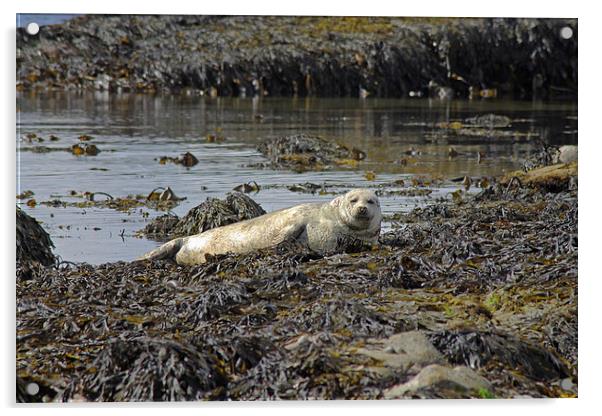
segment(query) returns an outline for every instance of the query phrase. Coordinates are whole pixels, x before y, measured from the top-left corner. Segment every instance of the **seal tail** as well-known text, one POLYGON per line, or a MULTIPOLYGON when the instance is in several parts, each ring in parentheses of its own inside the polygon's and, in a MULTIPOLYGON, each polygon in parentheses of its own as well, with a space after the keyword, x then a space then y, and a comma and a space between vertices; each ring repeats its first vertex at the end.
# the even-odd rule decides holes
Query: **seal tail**
POLYGON ((157 260, 169 258, 173 259, 182 246, 185 238, 178 238, 173 240, 172 240, 153 250, 138 258, 137 261, 146 260, 157 260))

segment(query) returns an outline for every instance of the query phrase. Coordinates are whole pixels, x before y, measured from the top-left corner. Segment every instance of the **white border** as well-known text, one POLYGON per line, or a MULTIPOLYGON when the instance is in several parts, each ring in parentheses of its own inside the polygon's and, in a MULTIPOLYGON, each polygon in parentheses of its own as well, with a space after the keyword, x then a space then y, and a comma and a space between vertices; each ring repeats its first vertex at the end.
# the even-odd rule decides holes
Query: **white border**
POLYGON ((508 0, 492 2, 456 0, 452 1, 395 2, 380 0, 365 2, 305 0, 295 3, 272 0, 203 2, 167 1, 163 2, 110 0, 99 2, 77 2, 66 0, 20 0, 8 4, 2 1, 2 11, 4 63, 0 68, 3 92, 1 101, 4 132, 2 154, 2 226, 4 231, 2 261, 5 270, 2 333, 2 359, 0 369, 0 390, 4 406, 10 407, 14 400, 14 264, 15 130, 15 13, 132 13, 195 14, 374 15, 423 16, 579 17, 579 69, 580 190, 579 201, 580 207, 579 292, 580 296, 579 325, 579 399, 520 401, 467 402, 462 401, 362 402, 265 403, 151 404, 95 405, 85 408, 72 406, 12 407, 10 413, 20 410, 26 414, 38 414, 41 410, 54 414, 102 414, 109 406, 111 413, 126 414, 142 407, 150 414, 163 414, 167 408, 176 407, 178 413, 200 412, 234 414, 297 414, 342 412, 361 415, 372 408, 382 414, 398 414, 405 411, 438 415, 503 414, 526 411, 549 414, 590 413, 598 401, 602 371, 600 367, 600 311, 596 308, 600 303, 600 281, 597 245, 600 233, 597 204, 600 191, 597 181, 602 175, 594 170, 601 155, 600 93, 602 89, 600 53, 600 14, 592 1, 579 3, 564 1, 528 2, 521 0, 508 0))

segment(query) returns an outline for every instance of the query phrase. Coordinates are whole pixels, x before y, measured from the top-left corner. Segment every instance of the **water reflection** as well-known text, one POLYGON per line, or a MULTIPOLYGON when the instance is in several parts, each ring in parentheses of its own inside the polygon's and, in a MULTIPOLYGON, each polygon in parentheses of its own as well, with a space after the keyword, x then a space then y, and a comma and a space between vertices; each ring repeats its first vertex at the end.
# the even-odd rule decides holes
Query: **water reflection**
MULTIPOLYGON (((32 132, 45 138, 52 134, 62 138, 57 142, 41 143, 50 147, 72 146, 80 134, 89 134, 102 152, 96 157, 78 158, 66 152, 36 153, 20 151, 20 192, 32 189, 38 202, 66 195, 70 190, 104 192, 117 196, 148 192, 158 186, 170 186, 176 194, 189 198, 174 211, 180 216, 209 196, 220 197, 237 185, 255 179, 264 189, 253 197, 269 211, 302 202, 326 200, 332 197, 292 193, 283 186, 307 181, 339 184, 341 188, 366 185, 365 170, 377 172, 377 183, 409 178, 413 175, 431 175, 447 178, 467 175, 488 176, 519 168, 522 160, 534 150, 533 140, 520 141, 488 137, 431 139, 442 131, 436 124, 465 120, 476 115, 493 113, 507 116, 514 120, 509 130, 532 135, 554 144, 575 144, 577 140, 577 103, 555 103, 504 101, 446 101, 423 99, 392 100, 388 99, 246 98, 211 98, 194 95, 151 95, 92 93, 60 93, 40 94, 25 92, 17 95, 18 137, 32 132), (368 156, 357 170, 297 173, 248 168, 249 164, 263 161, 254 144, 264 138, 302 132, 319 135, 366 151, 368 156), (159 165, 155 159, 165 155, 176 156, 188 150, 201 161, 190 169, 172 165, 159 165), (206 136, 218 133, 228 139, 221 144, 207 143, 206 136), (460 154, 449 158, 450 145, 460 154), (415 155, 405 155, 411 146, 415 155)), ((133 233, 145 225, 139 212, 129 215, 101 209, 49 208, 40 206, 26 211, 44 222, 55 242, 58 253, 68 260, 98 262, 132 259, 156 244, 152 242, 133 238, 133 233), (120 233, 127 237, 123 242, 120 233)), ((408 210, 429 199, 396 196, 383 200, 384 212, 408 210)), ((459 185, 448 184, 432 195, 444 195, 459 185)))

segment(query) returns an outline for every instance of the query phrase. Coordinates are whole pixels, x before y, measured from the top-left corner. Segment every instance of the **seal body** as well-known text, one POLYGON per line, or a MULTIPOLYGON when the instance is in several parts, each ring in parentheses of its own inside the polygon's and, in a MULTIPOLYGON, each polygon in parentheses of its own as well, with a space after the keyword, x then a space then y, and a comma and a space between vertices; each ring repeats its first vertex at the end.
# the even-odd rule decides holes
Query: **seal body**
POLYGON ((355 189, 327 203, 317 203, 303 204, 273 212, 248 220, 212 229, 196 235, 175 239, 144 255, 140 260, 149 259, 174 258, 178 264, 191 265, 204 263, 208 255, 231 253, 244 253, 274 246, 286 241, 296 241, 317 252, 335 252, 344 248, 343 243, 350 241, 358 241, 366 245, 377 243, 382 217, 377 196, 371 190, 355 189))

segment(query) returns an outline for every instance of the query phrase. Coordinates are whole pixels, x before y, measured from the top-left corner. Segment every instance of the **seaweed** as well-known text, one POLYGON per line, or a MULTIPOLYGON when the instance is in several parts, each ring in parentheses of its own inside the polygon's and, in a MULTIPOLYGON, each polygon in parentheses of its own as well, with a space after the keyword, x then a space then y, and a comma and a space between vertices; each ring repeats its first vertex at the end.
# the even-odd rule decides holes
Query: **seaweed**
POLYGON ((164 239, 197 234, 210 229, 257 217, 266 213, 257 203, 243 193, 234 191, 227 194, 225 199, 209 198, 204 202, 193 208, 182 218, 170 214, 157 217, 143 229, 138 231, 138 234, 144 235, 156 239, 164 239))
MULTIPOLYGON (((24 28, 17 29, 17 90, 45 90, 77 88, 91 90, 145 92, 151 93, 167 91, 185 94, 202 94, 210 97, 231 96, 421 97, 428 94, 443 99, 460 96, 475 99, 494 99, 499 96, 510 95, 529 99, 562 95, 575 97, 577 92, 577 67, 578 23, 576 19, 468 19, 464 18, 424 19, 395 17, 225 16, 88 15, 78 17, 63 24, 41 27, 39 36, 31 37, 24 28), (558 35, 564 26, 571 28, 573 35, 569 40, 558 35)), ((254 117, 261 122, 261 114, 254 117)))
POLYGON ((500 333, 463 330, 443 331, 430 334, 429 338, 433 343, 453 364, 464 364, 473 368, 478 368, 484 366, 491 360, 498 360, 510 368, 517 369, 532 379, 540 381, 568 377, 568 369, 562 361, 552 353, 506 334, 500 333))
POLYGON ((16 210, 16 252, 17 274, 17 279, 26 279, 31 278, 37 268, 41 266, 49 266, 54 264, 56 259, 52 252, 53 244, 48 234, 35 219, 31 217, 24 212, 17 205, 16 210))
POLYGON ((304 134, 285 136, 263 141, 259 144, 257 148, 269 161, 268 163, 263 163, 252 165, 256 167, 269 167, 275 169, 291 169, 298 172, 302 172, 308 170, 321 170, 326 169, 335 165, 342 166, 347 165, 356 166, 352 162, 351 164, 344 162, 350 160, 356 162, 365 158, 366 156, 365 152, 355 148, 349 149, 342 145, 331 142, 321 137, 304 134))
POLYGON ((85 374, 81 379, 70 384, 58 398, 63 401, 67 401, 75 394, 80 393, 90 401, 172 401, 218 399, 223 397, 223 388, 227 382, 224 372, 217 361, 209 355, 199 353, 199 348, 186 343, 145 337, 136 337, 128 340, 118 339, 106 345, 87 369, 85 374))
MULTIPOLYGON (((313 399, 378 399, 395 386, 412 381, 426 365, 437 364, 446 369, 430 383, 404 393, 403 397, 561 397, 577 395, 577 238, 578 210, 576 189, 551 194, 540 188, 494 185, 474 195, 466 195, 461 202, 439 200, 404 215, 380 239, 380 245, 366 250, 337 253, 316 253, 291 241, 252 253, 215 255, 199 266, 180 266, 168 261, 120 262, 101 265, 71 264, 40 266, 29 280, 17 280, 17 380, 20 401, 248 400, 313 399), (463 390, 444 376, 451 366, 467 367, 491 386, 482 391, 463 390), (431 341, 438 354, 427 359, 404 358, 412 352, 391 340, 410 340, 409 330, 431 341), (33 381, 41 388, 38 396, 23 395, 23 386, 33 381)), ((231 204, 247 207, 247 196, 237 193, 231 204)), ((239 220, 229 203, 229 218, 239 220)))

